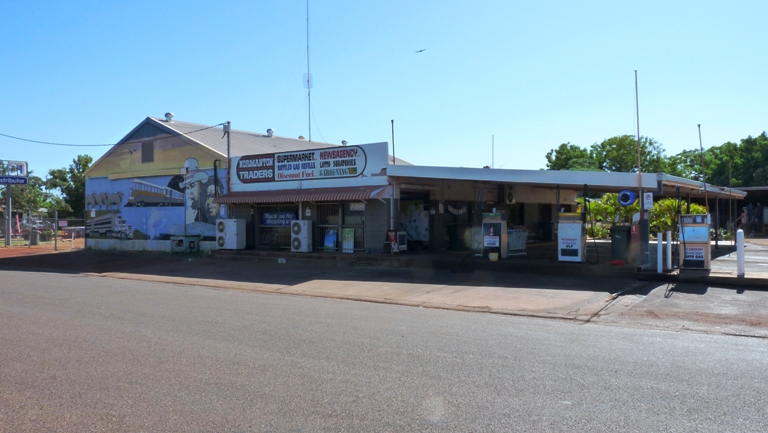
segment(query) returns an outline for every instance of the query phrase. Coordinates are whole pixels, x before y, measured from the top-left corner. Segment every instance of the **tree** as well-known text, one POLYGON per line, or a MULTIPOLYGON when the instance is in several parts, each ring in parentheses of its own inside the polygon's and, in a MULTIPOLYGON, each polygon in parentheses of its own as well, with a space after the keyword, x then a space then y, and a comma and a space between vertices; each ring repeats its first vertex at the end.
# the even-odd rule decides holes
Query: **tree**
POLYGON ((702 182, 701 152, 697 150, 685 150, 667 159, 667 172, 668 174, 702 182))
POLYGON ((78 216, 85 208, 85 172, 90 166, 93 160, 92 156, 86 155, 78 155, 73 162, 68 168, 55 169, 49 170, 49 177, 47 185, 50 189, 56 189, 60 191, 64 201, 70 208, 58 210, 65 215, 59 215, 65 217, 74 214, 78 216))
MULTIPOLYGON (((709 148, 704 153, 704 162, 707 182, 718 186, 747 187, 768 185, 768 137, 765 132, 756 137, 749 136, 738 143, 728 142, 723 145, 709 148)), ((701 160, 692 156, 690 164, 696 166, 700 172, 701 160)), ((683 152, 698 156, 698 150, 683 152)), ((702 180, 699 175, 696 180, 702 180)))
POLYGON ((598 170, 597 166, 591 158, 588 150, 572 144, 570 142, 561 144, 557 149, 550 150, 546 155, 548 170, 567 170, 594 171, 598 170))
MULTIPOLYGON (((34 176, 32 170, 28 174, 28 184, 24 185, 12 185, 11 190, 12 210, 15 212, 21 212, 27 215, 35 214, 39 214, 39 209, 45 207, 46 195, 44 191, 44 182, 39 176, 34 176)), ((2 188, 0 195, 0 199, 5 205, 6 193, 6 189, 2 188)))
MULTIPOLYGON (((649 215, 651 233, 656 233, 669 231, 673 231, 674 237, 677 238, 677 232, 673 229, 677 220, 678 213, 688 213, 687 204, 680 202, 673 198, 664 198, 660 200, 655 201, 649 215)), ((690 214, 707 214, 706 208, 696 203, 690 203, 690 214)))
MULTIPOLYGON (((629 135, 622 135, 609 138, 598 144, 593 144, 590 149, 590 158, 596 162, 598 169, 610 172, 637 172, 638 158, 638 143, 636 137, 629 135)), ((642 172, 648 173, 661 172, 666 172, 667 162, 663 146, 652 138, 646 137, 641 137, 640 142, 641 166, 642 172)))

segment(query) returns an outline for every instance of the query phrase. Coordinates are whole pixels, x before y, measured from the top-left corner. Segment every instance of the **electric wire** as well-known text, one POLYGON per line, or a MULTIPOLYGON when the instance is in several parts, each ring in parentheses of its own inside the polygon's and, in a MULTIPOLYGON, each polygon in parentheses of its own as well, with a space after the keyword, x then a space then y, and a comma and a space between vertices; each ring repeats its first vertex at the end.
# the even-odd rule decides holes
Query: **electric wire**
MULTIPOLYGON (((132 144, 147 141, 146 139, 130 141, 128 141, 121 143, 95 144, 74 144, 50 142, 35 140, 0 133, 0 136, 21 141, 48 145, 72 147, 93 147, 114 146, 118 144, 132 144)), ((169 138, 179 136, 183 136, 218 127, 227 123, 225 122, 222 123, 202 128, 185 133, 181 132, 168 135, 162 138, 169 138)))

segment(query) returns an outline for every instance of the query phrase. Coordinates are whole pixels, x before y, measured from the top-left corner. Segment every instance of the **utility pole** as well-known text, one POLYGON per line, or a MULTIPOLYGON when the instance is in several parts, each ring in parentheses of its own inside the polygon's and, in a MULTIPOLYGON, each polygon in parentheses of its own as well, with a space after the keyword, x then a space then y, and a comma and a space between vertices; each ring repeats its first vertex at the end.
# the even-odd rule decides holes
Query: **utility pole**
POLYGON ((11 244, 11 230, 12 226, 11 221, 11 214, 12 206, 11 191, 12 187, 9 183, 6 186, 6 195, 5 218, 5 246, 10 248, 11 244))

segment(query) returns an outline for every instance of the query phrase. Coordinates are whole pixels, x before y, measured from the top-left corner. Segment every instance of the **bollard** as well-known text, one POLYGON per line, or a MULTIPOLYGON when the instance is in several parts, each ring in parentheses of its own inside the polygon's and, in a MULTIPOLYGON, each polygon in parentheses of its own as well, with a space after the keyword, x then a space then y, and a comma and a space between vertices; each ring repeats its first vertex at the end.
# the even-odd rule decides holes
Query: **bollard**
POLYGON ((662 273, 663 271, 662 262, 663 264, 663 241, 662 232, 658 232, 657 235, 657 273, 662 273))
POLYGON ((666 235, 666 269, 671 270, 672 270, 672 232, 667 230, 666 235))
POLYGON ((745 278, 745 266, 744 243, 744 233, 742 229, 739 229, 736 234, 737 256, 737 278, 745 278))

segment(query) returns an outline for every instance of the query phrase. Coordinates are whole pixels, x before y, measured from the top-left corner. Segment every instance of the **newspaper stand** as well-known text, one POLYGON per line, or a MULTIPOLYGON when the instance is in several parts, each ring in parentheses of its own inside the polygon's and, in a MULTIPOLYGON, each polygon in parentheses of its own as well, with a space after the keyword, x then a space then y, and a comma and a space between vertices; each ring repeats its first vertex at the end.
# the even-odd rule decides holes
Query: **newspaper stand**
POLYGON ((528 235, 528 231, 524 229, 517 229, 513 230, 508 230, 508 257, 518 257, 527 256, 526 247, 528 235))

